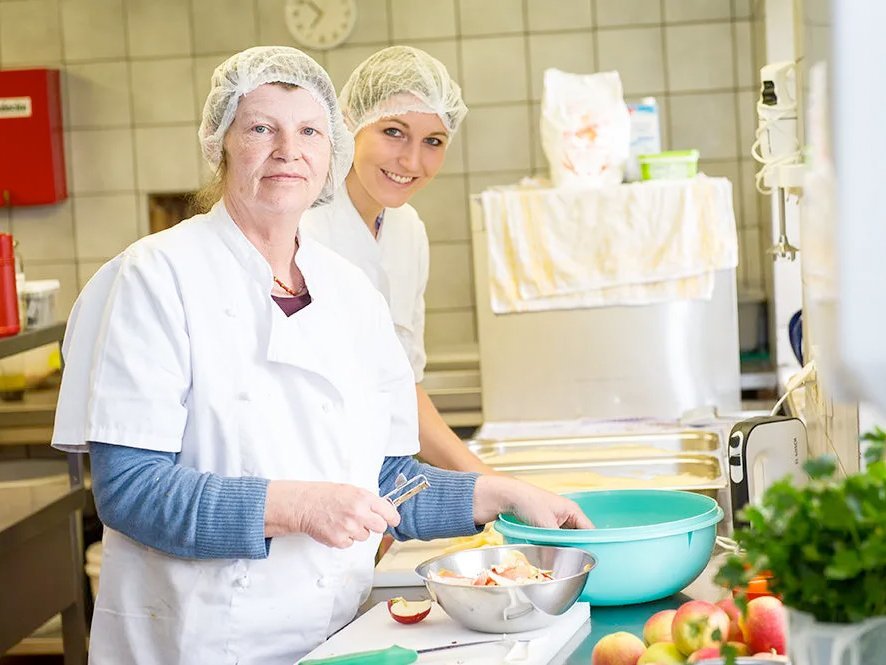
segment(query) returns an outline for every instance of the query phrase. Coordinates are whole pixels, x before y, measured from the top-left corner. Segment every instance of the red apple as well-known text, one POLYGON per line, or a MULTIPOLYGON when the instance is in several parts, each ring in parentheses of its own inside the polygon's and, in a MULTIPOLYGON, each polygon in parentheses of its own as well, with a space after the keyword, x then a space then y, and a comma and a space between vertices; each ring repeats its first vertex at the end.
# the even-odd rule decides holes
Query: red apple
POLYGON ((637 665, 685 665, 686 659, 673 642, 662 642, 653 644, 646 649, 643 654, 637 662, 637 665))
POLYGON ((638 660, 645 650, 645 646, 641 639, 630 633, 624 632, 617 632, 605 636, 597 642, 592 652, 591 665, 637 665, 638 660))
POLYGON ((671 633, 673 620, 676 610, 671 609, 657 612, 648 619, 643 628, 643 638, 648 646, 660 642, 668 642, 672 641, 671 633))
POLYGON ((729 641, 727 644, 735 649, 737 657, 750 656, 750 651, 747 645, 742 642, 733 641, 729 641))
POLYGON ((736 605, 732 598, 726 598, 716 603, 730 618, 729 630, 727 639, 730 641, 739 642, 744 642, 743 634, 739 625, 740 611, 736 605))
POLYGON ((430 613, 431 607, 431 600, 428 599, 416 601, 409 601, 401 597, 396 597, 387 601, 387 607, 390 614, 394 620, 402 624, 414 624, 420 622, 430 613))
POLYGON ((700 661, 707 659, 720 658, 720 648, 716 646, 708 646, 694 652, 688 657, 686 662, 690 665, 694 665, 700 661))
POLYGON ((718 646, 719 642, 713 639, 712 634, 718 629, 725 640, 729 630, 729 618, 725 611, 713 604, 705 601, 695 600, 683 604, 677 611, 674 617, 672 627, 672 634, 673 642, 683 655, 688 655, 708 646, 718 646))
POLYGON ((751 600, 748 604, 746 616, 742 617, 740 623, 743 633, 745 642, 754 653, 775 651, 776 654, 786 655, 787 615, 782 603, 779 599, 773 596, 762 596, 751 600))

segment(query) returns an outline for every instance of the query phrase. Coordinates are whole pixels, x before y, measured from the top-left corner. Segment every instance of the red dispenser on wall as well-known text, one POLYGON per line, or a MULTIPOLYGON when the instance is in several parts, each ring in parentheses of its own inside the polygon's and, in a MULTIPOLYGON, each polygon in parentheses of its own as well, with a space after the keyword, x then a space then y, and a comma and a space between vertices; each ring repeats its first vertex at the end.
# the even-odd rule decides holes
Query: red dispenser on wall
POLYGON ((0 205, 22 206, 51 204, 64 200, 67 195, 59 73, 57 69, 0 70, 0 205))

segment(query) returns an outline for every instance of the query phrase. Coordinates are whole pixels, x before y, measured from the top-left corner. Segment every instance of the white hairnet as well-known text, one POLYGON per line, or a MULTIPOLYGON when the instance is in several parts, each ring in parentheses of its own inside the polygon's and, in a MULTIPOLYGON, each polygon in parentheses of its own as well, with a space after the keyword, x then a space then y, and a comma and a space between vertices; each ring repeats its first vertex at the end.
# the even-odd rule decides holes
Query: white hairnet
POLYGON ((374 53, 355 69, 342 89, 339 99, 346 121, 355 135, 364 127, 383 118, 415 111, 435 114, 439 116, 450 135, 455 133, 468 110, 462 99, 460 87, 451 79, 445 65, 425 52, 410 46, 393 46, 374 53))
POLYGON ((334 88, 325 70, 309 56, 295 48, 279 46, 249 48, 229 58, 215 69, 211 78, 211 88, 206 100, 198 133, 204 157, 213 168, 217 168, 221 160, 224 135, 233 121, 240 98, 264 84, 283 83, 295 85, 308 91, 325 110, 331 144, 331 161, 327 181, 314 206, 329 202, 335 189, 342 183, 351 166, 354 150, 353 136, 347 129, 337 102, 334 88))

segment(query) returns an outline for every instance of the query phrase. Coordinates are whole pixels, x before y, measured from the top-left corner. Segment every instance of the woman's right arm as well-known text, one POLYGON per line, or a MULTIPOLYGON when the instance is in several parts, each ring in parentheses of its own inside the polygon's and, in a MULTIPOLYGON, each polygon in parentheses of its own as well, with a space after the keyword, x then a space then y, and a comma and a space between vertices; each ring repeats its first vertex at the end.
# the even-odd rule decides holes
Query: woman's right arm
POLYGON ((274 481, 252 477, 226 477, 175 464, 175 454, 94 442, 90 446, 93 489, 98 515, 105 525, 141 543, 177 557, 198 559, 227 558, 261 559, 267 557, 272 536, 305 533, 321 543, 334 547, 345 547, 368 538, 370 531, 381 532, 400 523, 399 514, 390 503, 368 491, 350 485, 324 482, 274 481))

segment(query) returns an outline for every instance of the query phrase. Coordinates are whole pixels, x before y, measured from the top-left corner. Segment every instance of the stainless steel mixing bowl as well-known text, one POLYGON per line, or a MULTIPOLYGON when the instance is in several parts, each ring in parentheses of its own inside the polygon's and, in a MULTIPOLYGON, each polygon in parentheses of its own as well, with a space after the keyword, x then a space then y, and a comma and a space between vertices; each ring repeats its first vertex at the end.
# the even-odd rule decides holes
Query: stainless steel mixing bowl
POLYGON ((466 550, 436 557, 420 564, 415 570, 424 581, 433 598, 450 617, 466 627, 477 631, 493 633, 510 633, 534 630, 548 625, 571 608, 583 590, 590 569, 596 565, 596 559, 586 551, 577 548, 530 545, 508 545, 466 550), (508 550, 522 551, 530 563, 542 569, 553 571, 553 580, 509 587, 493 586, 463 586, 430 579, 430 573, 444 569, 463 576, 472 577, 494 565, 502 563, 508 550))

